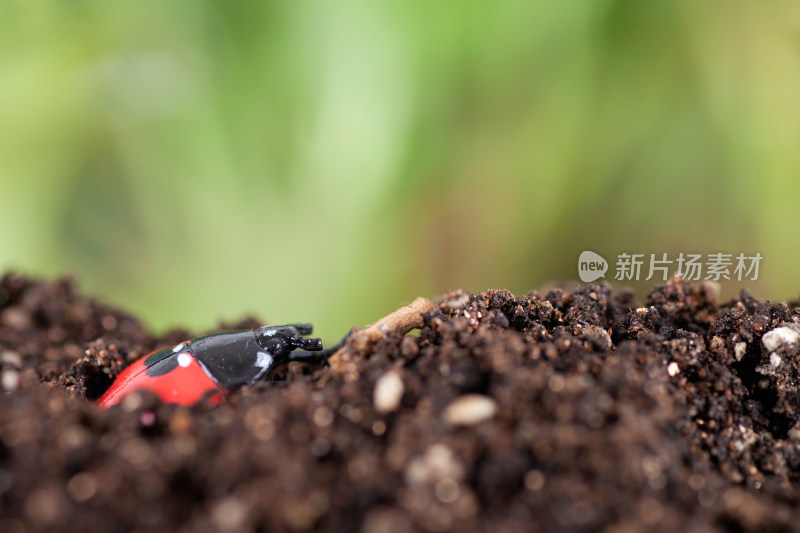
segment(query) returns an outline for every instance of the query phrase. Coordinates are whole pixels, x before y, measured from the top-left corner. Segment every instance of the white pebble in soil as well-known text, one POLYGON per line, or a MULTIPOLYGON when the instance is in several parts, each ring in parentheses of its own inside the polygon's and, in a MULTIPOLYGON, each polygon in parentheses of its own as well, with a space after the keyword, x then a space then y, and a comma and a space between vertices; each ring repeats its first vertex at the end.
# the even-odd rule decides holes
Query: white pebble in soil
POLYGON ((667 366, 668 374, 672 377, 673 377, 679 373, 680 371, 678 364, 676 362, 672 362, 667 366))
POLYGON ((734 347, 734 351, 735 357, 737 361, 741 361, 746 352, 747 347, 747 343, 743 342, 737 342, 734 347))
POLYGON ((459 458, 445 444, 435 444, 428 449, 424 455, 418 455, 409 462, 405 470, 406 483, 410 485, 434 484, 443 479, 451 479, 455 481, 461 481, 465 474, 465 469, 459 458))
POLYGON ((447 406, 443 414, 444 421, 449 424, 455 426, 470 426, 492 418, 496 414, 497 408, 496 402, 491 398, 477 394, 467 394, 456 399, 447 406))
POLYGON ((770 352, 793 348, 800 344, 800 331, 797 330, 797 326, 791 325, 778 327, 764 334, 762 338, 762 345, 770 352))
POLYGON ((15 370, 9 369, 2 372, 2 375, 0 375, 0 384, 3 390, 8 392, 16 390, 19 384, 20 378, 19 373, 15 370))
POLYGON ((380 377, 376 383, 373 394, 373 401, 376 411, 383 414, 391 412, 397 409, 400 405, 405 389, 402 379, 397 371, 389 371, 380 377))

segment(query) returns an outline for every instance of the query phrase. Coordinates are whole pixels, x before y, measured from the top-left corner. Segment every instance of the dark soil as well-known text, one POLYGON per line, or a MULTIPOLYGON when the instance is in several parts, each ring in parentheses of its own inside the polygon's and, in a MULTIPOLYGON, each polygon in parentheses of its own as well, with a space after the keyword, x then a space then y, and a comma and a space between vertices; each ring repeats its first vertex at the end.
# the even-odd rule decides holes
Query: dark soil
MULTIPOLYGON (((789 341, 769 352, 761 338, 772 329, 800 319, 800 312, 787 304, 762 303, 746 294, 719 306, 715 286, 674 281, 653 291, 639 310, 629 293, 614 294, 606 285, 590 285, 573 292, 533 292, 518 298, 506 291, 446 294, 428 316, 419 336, 390 335, 337 371, 293 363, 272 382, 243 389, 216 408, 161 405, 152 395, 135 396, 105 412, 88 401, 98 397, 127 363, 159 346, 177 343, 194 335, 179 331, 155 339, 130 315, 76 294, 70 281, 38 282, 11 275, 0 280, 0 485, 0 531, 207 531, 296 530, 384 532, 421 530, 562 531, 761 531, 800 530, 800 433, 798 429, 800 345, 789 341)), ((252 320, 221 328, 256 326, 252 320)))

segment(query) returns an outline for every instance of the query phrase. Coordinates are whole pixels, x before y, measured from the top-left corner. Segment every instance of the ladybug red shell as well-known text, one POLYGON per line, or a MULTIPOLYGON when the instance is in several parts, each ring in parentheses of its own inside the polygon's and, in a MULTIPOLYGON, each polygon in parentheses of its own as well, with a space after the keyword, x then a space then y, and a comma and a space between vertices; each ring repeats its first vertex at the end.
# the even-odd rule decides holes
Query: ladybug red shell
POLYGON ((312 332, 312 326, 307 324, 294 324, 283 326, 267 326, 255 329, 219 333, 196 338, 173 347, 158 350, 139 359, 121 372, 112 385, 96 402, 100 407, 107 408, 117 404, 130 394, 142 390, 153 392, 165 403, 190 405, 205 399, 212 405, 221 402, 225 394, 233 391, 246 384, 265 379, 274 367, 293 360, 317 362, 323 361, 343 343, 324 351, 321 339, 302 337, 312 332))

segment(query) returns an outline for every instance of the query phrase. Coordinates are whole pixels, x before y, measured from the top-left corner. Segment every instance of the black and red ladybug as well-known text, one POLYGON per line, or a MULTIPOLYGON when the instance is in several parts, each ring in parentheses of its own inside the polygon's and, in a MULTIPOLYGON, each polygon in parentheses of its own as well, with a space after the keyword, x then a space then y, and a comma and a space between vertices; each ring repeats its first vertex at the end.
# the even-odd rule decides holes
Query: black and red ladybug
POLYGON ((294 324, 282 326, 266 326, 254 329, 219 333, 196 338, 173 347, 158 350, 139 359, 121 372, 112 385, 96 402, 100 407, 107 408, 117 404, 130 394, 142 390, 153 392, 165 403, 190 405, 205 399, 212 405, 222 402, 224 394, 267 377, 272 369, 290 361, 322 362, 342 344, 323 350, 322 339, 302 337, 312 333, 312 326, 308 324, 294 324))

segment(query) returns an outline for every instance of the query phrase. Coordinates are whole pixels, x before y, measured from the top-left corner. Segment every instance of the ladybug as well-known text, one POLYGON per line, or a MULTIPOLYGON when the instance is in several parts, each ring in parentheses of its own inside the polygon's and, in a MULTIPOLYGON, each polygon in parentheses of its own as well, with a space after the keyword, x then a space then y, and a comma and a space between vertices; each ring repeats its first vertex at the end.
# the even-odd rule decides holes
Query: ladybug
POLYGON ((302 337, 312 333, 311 324, 294 324, 282 326, 266 326, 254 329, 217 333, 196 338, 171 347, 155 351, 139 359, 121 372, 111 386, 95 403, 104 409, 117 404, 130 394, 141 389, 156 393, 164 403, 191 405, 205 399, 211 406, 223 401, 224 394, 234 391, 244 385, 265 379, 273 368, 290 361, 322 362, 337 349, 343 345, 344 341, 324 351, 321 339, 302 337))

